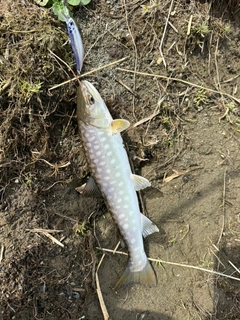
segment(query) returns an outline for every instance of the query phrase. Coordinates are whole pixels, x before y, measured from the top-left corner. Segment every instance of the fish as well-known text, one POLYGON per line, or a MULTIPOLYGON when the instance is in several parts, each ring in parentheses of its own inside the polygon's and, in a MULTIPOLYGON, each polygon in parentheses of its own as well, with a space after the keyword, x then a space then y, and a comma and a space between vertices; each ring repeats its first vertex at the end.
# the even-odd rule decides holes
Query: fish
POLYGON ((78 28, 76 23, 72 17, 68 14, 67 15, 63 13, 62 14, 65 20, 70 41, 76 64, 76 66, 78 74, 80 74, 83 65, 84 55, 84 49, 82 39, 78 28))
POLYGON ((89 82, 84 80, 78 88, 77 93, 77 116, 79 129, 90 169, 91 176, 88 181, 83 191, 86 196, 97 196, 102 195, 110 212, 111 212, 128 247, 130 258, 127 267, 115 286, 116 290, 129 284, 133 284, 137 283, 149 286, 156 286, 156 278, 154 270, 148 260, 144 249, 143 238, 159 230, 156 225, 140 212, 138 200, 136 191, 151 186, 150 182, 145 178, 132 173, 127 153, 124 147, 122 138, 120 132, 128 128, 130 124, 126 119, 113 119, 103 99, 95 87, 89 82))

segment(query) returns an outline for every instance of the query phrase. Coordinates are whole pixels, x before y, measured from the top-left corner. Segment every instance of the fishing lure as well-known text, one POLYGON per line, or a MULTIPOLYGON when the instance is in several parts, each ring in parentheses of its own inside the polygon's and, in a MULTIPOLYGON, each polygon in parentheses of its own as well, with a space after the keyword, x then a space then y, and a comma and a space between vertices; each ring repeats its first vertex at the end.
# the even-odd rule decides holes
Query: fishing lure
POLYGON ((76 23, 75 23, 74 19, 69 16, 63 15, 67 26, 68 33, 70 40, 70 42, 74 56, 76 64, 78 74, 80 74, 82 67, 83 64, 84 50, 82 39, 76 23))

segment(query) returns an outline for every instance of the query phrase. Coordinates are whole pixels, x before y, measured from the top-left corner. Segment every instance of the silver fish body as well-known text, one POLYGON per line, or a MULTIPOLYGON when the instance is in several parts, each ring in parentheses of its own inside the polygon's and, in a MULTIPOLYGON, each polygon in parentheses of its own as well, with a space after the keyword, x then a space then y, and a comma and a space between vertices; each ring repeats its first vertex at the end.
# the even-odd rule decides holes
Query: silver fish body
POLYGON ((127 267, 124 273, 118 282, 115 288, 132 283, 141 283, 152 286, 156 285, 156 277, 144 251, 143 237, 160 230, 146 217, 141 214, 139 207, 136 191, 150 185, 149 181, 142 177, 132 174, 128 158, 121 136, 119 132, 127 128, 129 125, 128 121, 120 119, 113 120, 103 100, 98 92, 91 83, 82 80, 82 90, 79 86, 78 93, 78 99, 77 114, 79 126, 90 168, 91 174, 102 194, 110 211, 113 215, 124 238, 127 244, 130 255, 130 259, 127 267))
POLYGON ((70 42, 74 56, 76 64, 78 74, 80 74, 82 68, 84 56, 84 49, 82 39, 76 23, 75 23, 74 19, 69 16, 64 16, 67 27, 68 33, 70 40, 70 42))

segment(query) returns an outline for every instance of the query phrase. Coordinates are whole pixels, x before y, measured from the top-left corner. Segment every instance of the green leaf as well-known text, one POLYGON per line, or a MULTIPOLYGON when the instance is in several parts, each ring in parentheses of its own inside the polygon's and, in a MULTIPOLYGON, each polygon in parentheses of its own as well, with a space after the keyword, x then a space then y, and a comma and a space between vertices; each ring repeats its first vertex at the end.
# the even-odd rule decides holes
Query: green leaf
POLYGON ((57 15, 59 20, 65 22, 64 15, 68 17, 70 16, 68 9, 64 4, 61 0, 61 2, 57 1, 52 5, 52 9, 55 15, 57 15))
MULTIPOLYGON (((80 4, 81 0, 68 0, 68 3, 73 6, 76 6, 80 4)), ((91 1, 92 0, 90 0, 90 1, 91 1)))
POLYGON ((90 0, 80 0, 80 2, 82 5, 86 5, 90 3, 92 1, 90 0))
POLYGON ((46 6, 49 1, 50 0, 34 0, 38 5, 42 6, 46 6))

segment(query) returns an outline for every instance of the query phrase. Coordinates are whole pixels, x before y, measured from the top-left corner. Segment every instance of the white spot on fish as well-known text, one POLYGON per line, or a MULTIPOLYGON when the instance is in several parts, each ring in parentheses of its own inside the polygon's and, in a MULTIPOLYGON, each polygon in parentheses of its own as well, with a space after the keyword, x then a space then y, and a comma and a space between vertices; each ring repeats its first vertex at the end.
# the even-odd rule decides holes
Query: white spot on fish
POLYGON ((133 237, 130 241, 131 245, 132 244, 136 243, 136 239, 134 238, 133 237))
POLYGON ((128 225, 127 223, 123 225, 124 230, 125 229, 129 228, 129 223, 128 225))
POLYGON ((116 161, 114 158, 110 160, 110 164, 114 164, 116 161))
POLYGON ((93 146, 94 149, 97 150, 101 147, 100 146, 96 144, 96 145, 93 146))
POLYGON ((142 265, 142 261, 140 260, 138 260, 137 263, 138 266, 142 265))
POLYGON ((122 202, 122 198, 119 198, 117 201, 117 203, 121 203, 122 202))
POLYGON ((121 187, 125 184, 124 183, 122 180, 121 182, 119 182, 118 186, 121 187))
POLYGON ((101 142, 105 142, 107 139, 106 137, 101 137, 100 140, 101 142))
POLYGON ((91 142, 95 140, 95 137, 91 135, 89 135, 88 140, 89 141, 91 142))
POLYGON ((106 173, 109 174, 111 173, 111 170, 110 169, 106 169, 106 173))
POLYGON ((104 145, 104 149, 109 149, 110 145, 109 144, 105 144, 107 145, 104 145))
POLYGON ((120 177, 121 175, 120 171, 119 173, 118 171, 116 174, 115 172, 115 177, 120 177))
POLYGON ((123 219, 126 215, 123 213, 122 213, 119 215, 119 219, 123 219))
POLYGON ((106 181, 110 180, 112 178, 109 176, 105 176, 104 179, 106 181))
POLYGON ((126 203, 124 206, 123 204, 123 209, 128 209, 129 207, 128 203, 127 205, 126 203))
POLYGON ((125 194, 124 193, 124 190, 120 190, 119 193, 121 195, 125 194))
POLYGON ((112 154, 112 151, 108 151, 106 155, 109 156, 113 155, 112 154))
POLYGON ((106 164, 106 162, 105 161, 101 161, 99 164, 99 166, 105 166, 106 164))
POLYGON ((96 154, 96 156, 100 156, 101 155, 101 151, 97 151, 96 154))

